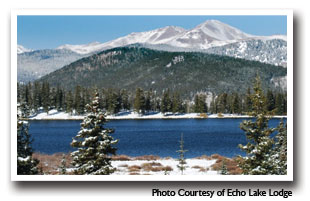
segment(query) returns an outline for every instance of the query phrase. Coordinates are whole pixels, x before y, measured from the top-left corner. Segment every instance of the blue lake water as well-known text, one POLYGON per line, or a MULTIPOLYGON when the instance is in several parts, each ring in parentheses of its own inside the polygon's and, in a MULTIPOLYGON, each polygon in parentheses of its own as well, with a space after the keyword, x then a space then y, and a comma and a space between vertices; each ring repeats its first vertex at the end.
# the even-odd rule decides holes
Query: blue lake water
MULTIPOLYGON (((163 157, 178 157, 179 144, 181 133, 183 133, 184 145, 184 149, 188 150, 185 154, 186 158, 190 158, 205 155, 219 154, 224 156, 231 157, 245 154, 238 148, 238 144, 247 144, 245 133, 238 127, 243 119, 179 119, 177 120, 113 120, 107 123, 105 127, 116 129, 113 134, 114 139, 119 139, 117 146, 117 154, 123 154, 131 156, 152 155, 157 155, 163 157)), ((30 121, 29 132, 34 139, 33 146, 36 152, 51 154, 59 152, 70 152, 75 150, 70 145, 72 139, 80 129, 80 125, 81 121, 63 120, 51 121, 53 120, 42 120, 38 121, 30 121)), ((280 120, 278 119, 272 119, 269 123, 270 127, 276 127, 280 120)))

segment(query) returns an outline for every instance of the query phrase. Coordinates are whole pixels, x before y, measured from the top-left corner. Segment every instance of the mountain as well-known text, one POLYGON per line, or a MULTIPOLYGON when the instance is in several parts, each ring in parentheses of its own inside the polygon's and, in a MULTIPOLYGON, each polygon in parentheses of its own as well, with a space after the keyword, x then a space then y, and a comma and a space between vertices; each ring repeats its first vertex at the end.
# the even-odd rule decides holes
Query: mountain
POLYGON ((207 49, 211 47, 226 44, 231 42, 231 41, 249 38, 254 36, 245 33, 235 28, 216 20, 209 20, 188 31, 187 31, 180 36, 168 42, 167 44, 177 47, 189 48, 194 49, 207 49))
POLYGON ((76 85, 80 85, 86 87, 111 88, 125 89, 134 92, 137 87, 141 87, 144 89, 153 89, 160 95, 164 89, 176 90, 185 96, 190 96, 197 91, 212 92, 234 92, 232 91, 245 92, 252 83, 257 72, 261 76, 263 88, 280 89, 283 82, 282 78, 286 76, 286 69, 282 67, 241 59, 195 52, 170 52, 154 50, 142 47, 132 47, 123 47, 106 50, 88 57, 83 58, 43 77, 38 81, 47 81, 53 86, 59 84, 64 88, 73 90, 76 85))
POLYGON ((138 43, 155 45, 162 44, 168 45, 172 46, 176 48, 187 48, 201 50, 207 49, 214 46, 222 45, 234 42, 237 40, 250 38, 257 37, 252 35, 244 33, 238 29, 228 25, 216 20, 209 20, 201 24, 190 30, 187 30, 181 27, 173 26, 169 26, 149 31, 143 32, 135 32, 123 37, 118 38, 114 40, 101 44, 97 42, 84 45, 64 45, 57 48, 60 49, 67 49, 81 54, 86 53, 94 52, 107 49, 138 43))
POLYGON ((287 47, 286 36, 281 35, 271 36, 258 36, 247 34, 236 28, 216 20, 209 20, 189 30, 175 26, 169 26, 145 32, 136 32, 104 43, 96 42, 79 45, 74 45, 66 44, 50 50, 38 50, 33 54, 28 54, 31 50, 18 46, 18 75, 18 81, 28 82, 38 78, 47 74, 81 58, 97 53, 104 50, 136 44, 152 49, 174 52, 202 52, 239 58, 258 61, 265 63, 286 67, 287 53, 287 47), (65 52, 61 56, 61 51, 65 52))
POLYGON ((264 63, 269 63, 274 65, 286 67, 287 55, 287 44, 285 40, 276 38, 271 40, 262 38, 258 38, 254 39, 250 39, 224 45, 222 46, 212 47, 206 50, 205 52, 213 54, 228 56, 236 58, 241 58, 249 60, 253 60, 258 61, 264 63))
POLYGON ((186 32, 186 30, 180 27, 172 26, 169 26, 165 27, 149 31, 143 32, 132 33, 128 35, 102 44, 98 42, 96 42, 84 45, 64 45, 57 48, 58 49, 67 49, 75 52, 81 54, 87 54, 112 48, 124 46, 137 43, 156 44, 164 44, 180 35, 182 33, 186 32))
POLYGON ((282 35, 266 36, 257 36, 245 33, 240 30, 217 20, 209 20, 189 30, 174 26, 169 26, 145 32, 132 33, 126 36, 104 43, 97 42, 84 45, 64 45, 57 48, 62 49, 67 49, 80 54, 89 54, 94 53, 108 49, 139 43, 148 48, 153 48, 158 50, 171 51, 177 51, 204 52, 235 57, 250 60, 254 60, 276 65, 282 65, 286 66, 286 36, 282 35), (276 49, 270 44, 277 44, 276 49), (240 49, 240 46, 244 47, 245 49, 240 49), (256 42, 259 46, 255 46, 256 42), (259 56, 255 54, 259 52, 259 56), (268 56, 261 56, 263 55, 270 55, 268 56))
POLYGON ((17 73, 18 71, 17 80, 20 82, 25 82, 33 81, 43 76, 75 61, 85 56, 85 55, 78 54, 69 50, 62 50, 49 49, 45 50, 39 50, 27 52, 22 53, 17 55, 17 73))
POLYGON ((17 45, 17 54, 21 54, 26 52, 30 52, 33 51, 33 50, 25 48, 25 47, 21 45, 17 45))

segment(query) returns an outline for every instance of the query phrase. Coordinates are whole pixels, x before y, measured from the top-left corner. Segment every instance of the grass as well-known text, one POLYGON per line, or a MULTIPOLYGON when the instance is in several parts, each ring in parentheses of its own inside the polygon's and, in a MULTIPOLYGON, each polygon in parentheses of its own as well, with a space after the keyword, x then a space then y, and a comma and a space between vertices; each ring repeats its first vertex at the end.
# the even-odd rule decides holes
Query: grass
POLYGON ((236 158, 230 159, 231 158, 226 158, 222 156, 220 156, 219 158, 218 156, 216 163, 211 166, 213 170, 219 171, 221 170, 223 159, 225 163, 229 174, 232 175, 240 175, 242 174, 242 170, 238 167, 238 162, 237 164, 236 158))
MULTIPOLYGON (((128 172, 129 175, 148 174, 152 172, 163 172, 168 173, 174 169, 170 166, 165 166, 155 160, 164 159, 173 159, 169 157, 163 158, 158 157, 160 156, 151 155, 147 155, 135 157, 132 157, 124 155, 117 155, 112 157, 112 161, 124 161, 124 163, 122 163, 116 168, 122 168, 117 170, 121 172, 124 167, 128 172), (150 162, 145 162, 140 165, 133 165, 129 166, 125 161, 132 161, 136 160, 144 160, 150 162)), ((40 160, 38 167, 40 174, 49 175, 56 175, 60 174, 59 168, 61 165, 61 161, 63 157, 63 153, 56 153, 51 155, 38 153, 34 153, 33 158, 40 160)), ((209 160, 216 160, 215 164, 212 165, 211 170, 219 171, 222 166, 222 162, 224 159, 228 170, 229 174, 236 175, 241 174, 242 170, 237 166, 237 162, 235 158, 232 159, 221 156, 217 154, 210 155, 212 156, 203 155, 194 159, 209 160)), ((72 160, 70 153, 65 154, 66 164, 66 168, 72 168, 71 164, 72 160)), ((210 169, 197 165, 190 167, 198 170, 201 172, 206 172, 210 170, 210 169)), ((73 172, 67 172, 67 174, 73 174, 73 172)))

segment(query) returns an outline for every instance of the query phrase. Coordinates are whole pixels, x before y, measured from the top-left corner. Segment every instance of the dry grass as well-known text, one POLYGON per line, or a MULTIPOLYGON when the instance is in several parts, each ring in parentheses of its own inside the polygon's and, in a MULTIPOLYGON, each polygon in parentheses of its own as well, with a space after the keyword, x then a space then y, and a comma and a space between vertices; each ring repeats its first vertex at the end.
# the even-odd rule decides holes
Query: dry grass
POLYGON ((160 163, 153 162, 151 163, 143 163, 141 166, 144 171, 151 172, 167 171, 172 171, 173 169, 172 167, 168 166, 164 166, 160 163))
POLYGON ((127 168, 129 172, 139 172, 141 170, 141 166, 135 165, 131 165, 133 166, 130 166, 127 168))
POLYGON ((199 168, 199 172, 206 172, 210 169, 208 169, 201 167, 199 168))
POLYGON ((128 164, 121 164, 119 165, 117 166, 119 167, 128 167, 128 164))
MULTIPOLYGON (((42 174, 50 174, 55 175, 59 174, 59 167, 61 166, 61 162, 63 157, 63 153, 57 153, 50 155, 37 153, 33 153, 33 158, 35 158, 39 160, 40 161, 38 165, 39 173, 42 174)), ((65 154, 66 164, 66 168, 71 167, 72 158, 71 158, 70 154, 65 154)))
POLYGON ((151 155, 146 155, 142 156, 134 157, 133 160, 145 160, 149 161, 154 160, 158 160, 161 158, 159 156, 151 155))
POLYGON ((129 175, 140 175, 140 173, 134 172, 130 172, 129 175))
POLYGON ((224 156, 219 156, 216 162, 216 163, 211 166, 213 170, 218 171, 221 169, 223 160, 224 160, 226 166, 229 174, 232 175, 238 175, 242 174, 242 170, 238 167, 238 163, 237 163, 236 159, 233 158, 233 159, 222 157, 224 156))
POLYGON ((208 115, 205 113, 201 113, 200 112, 199 117, 204 118, 208 118, 208 115))
POLYGON ((195 169, 199 169, 203 167, 196 165, 191 167, 191 168, 195 169))
POLYGON ((224 157, 218 154, 213 154, 212 156, 211 154, 211 159, 218 159, 222 160, 224 157))
POLYGON ((118 161, 128 161, 132 160, 131 157, 130 157, 126 155, 117 155, 110 157, 113 159, 111 160, 118 161))
POLYGON ((202 156, 197 157, 194 159, 198 159, 203 160, 201 159, 208 160, 212 160, 212 158, 211 157, 206 155, 202 155, 202 156))

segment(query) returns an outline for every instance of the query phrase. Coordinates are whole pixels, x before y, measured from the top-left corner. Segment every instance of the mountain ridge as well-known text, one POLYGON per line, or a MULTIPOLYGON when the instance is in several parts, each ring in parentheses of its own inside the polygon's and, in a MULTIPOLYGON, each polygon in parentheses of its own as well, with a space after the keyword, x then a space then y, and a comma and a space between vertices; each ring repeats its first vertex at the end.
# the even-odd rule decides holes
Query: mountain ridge
POLYGON ((133 92, 138 87, 149 89, 151 88, 159 94, 165 89, 177 90, 186 96, 190 96, 197 91, 201 91, 214 93, 238 91, 243 93, 247 90, 247 86, 251 86, 253 80, 257 73, 260 73, 263 83, 263 87, 281 90, 281 86, 276 86, 275 82, 286 76, 286 70, 285 68, 242 59, 237 59, 225 56, 212 55, 203 53, 191 52, 171 52, 161 51, 140 47, 121 47, 110 49, 81 59, 51 73, 38 80, 41 81, 46 81, 55 86, 61 83, 61 86, 67 89, 73 90, 76 85, 87 87, 110 88, 126 89, 133 92))

